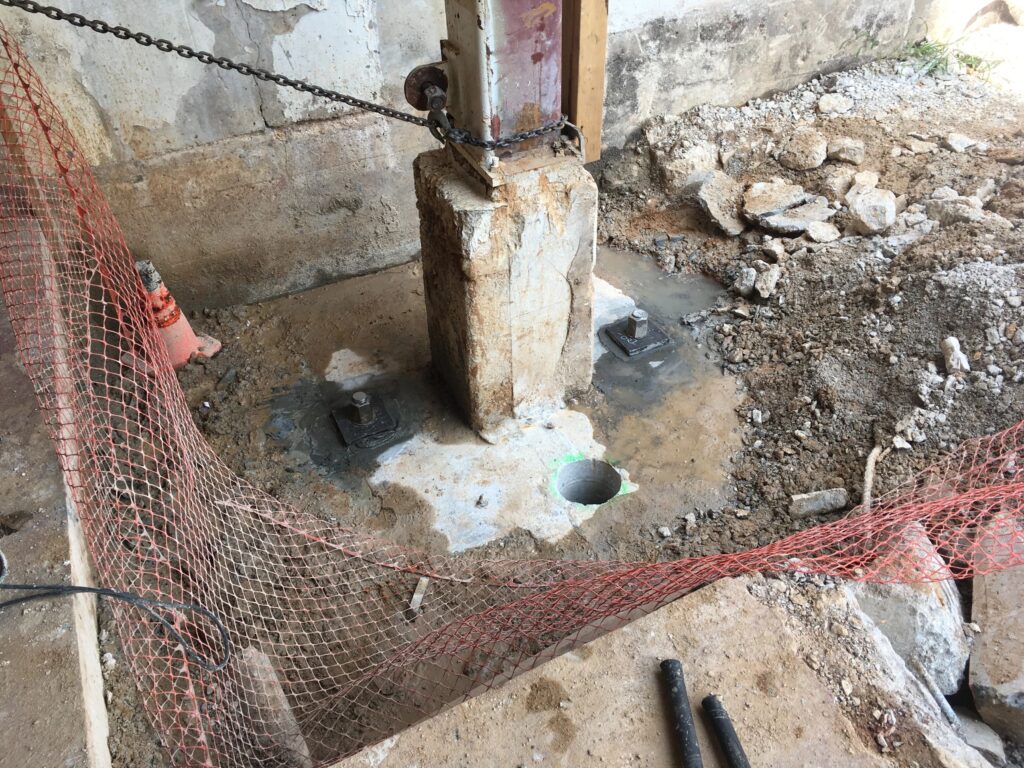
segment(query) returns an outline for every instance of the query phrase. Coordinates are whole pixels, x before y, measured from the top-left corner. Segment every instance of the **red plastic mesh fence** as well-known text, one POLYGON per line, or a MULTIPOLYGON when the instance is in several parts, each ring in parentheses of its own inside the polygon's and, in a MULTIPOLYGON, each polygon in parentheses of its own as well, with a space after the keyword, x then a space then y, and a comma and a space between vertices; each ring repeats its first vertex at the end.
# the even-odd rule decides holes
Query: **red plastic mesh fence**
MULTIPOLYGON (((861 580, 921 581, 974 575, 1024 563, 1022 441, 1024 424, 967 445, 869 510, 748 552, 665 563, 498 561, 426 556, 299 513, 233 475, 200 437, 147 310, 147 299, 120 229, 67 126, 13 39, 0 28, 0 281, 22 358, 42 405, 102 585, 162 600, 200 604, 224 617, 234 653, 229 666, 213 673, 191 660, 154 620, 133 608, 116 605, 125 653, 149 715, 178 765, 302 767, 329 763, 659 606, 716 579, 750 572, 803 571, 861 580), (413 615, 407 606, 422 577, 429 579, 421 610, 413 615), (927 534, 943 557, 923 543, 927 534)), ((173 614, 175 626, 205 658, 218 658, 219 640, 214 626, 193 616, 173 614)))

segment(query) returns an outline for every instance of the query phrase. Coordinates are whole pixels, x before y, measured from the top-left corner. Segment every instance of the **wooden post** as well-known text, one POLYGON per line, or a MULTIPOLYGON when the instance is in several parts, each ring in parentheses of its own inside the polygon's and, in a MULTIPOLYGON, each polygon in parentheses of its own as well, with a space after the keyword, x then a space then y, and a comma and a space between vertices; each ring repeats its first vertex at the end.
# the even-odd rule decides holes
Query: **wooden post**
POLYGON ((600 159, 605 89, 605 72, 608 30, 608 0, 565 0, 563 16, 565 63, 563 69, 563 109, 572 123, 579 127, 586 140, 586 163, 600 159))

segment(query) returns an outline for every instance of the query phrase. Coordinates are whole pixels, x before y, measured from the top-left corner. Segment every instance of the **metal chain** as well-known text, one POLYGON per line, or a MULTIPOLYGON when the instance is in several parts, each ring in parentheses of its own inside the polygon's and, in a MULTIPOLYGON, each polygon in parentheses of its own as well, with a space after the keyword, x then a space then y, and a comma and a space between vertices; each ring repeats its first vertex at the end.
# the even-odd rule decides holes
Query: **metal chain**
POLYGON ((78 13, 64 11, 54 6, 45 6, 34 0, 0 0, 0 5, 20 9, 33 14, 39 14, 56 21, 65 21, 76 27, 89 29, 100 34, 111 34, 118 39, 132 41, 144 47, 154 47, 165 53, 174 53, 185 59, 194 59, 205 65, 215 65, 224 70, 233 71, 243 75, 390 118, 429 128, 434 136, 440 140, 469 145, 489 150, 503 148, 562 129, 566 123, 565 116, 553 123, 494 140, 486 140, 475 137, 467 130, 443 124, 435 118, 429 119, 361 99, 264 69, 199 50, 140 32, 134 32, 123 26, 113 25, 102 20, 90 19, 78 13))

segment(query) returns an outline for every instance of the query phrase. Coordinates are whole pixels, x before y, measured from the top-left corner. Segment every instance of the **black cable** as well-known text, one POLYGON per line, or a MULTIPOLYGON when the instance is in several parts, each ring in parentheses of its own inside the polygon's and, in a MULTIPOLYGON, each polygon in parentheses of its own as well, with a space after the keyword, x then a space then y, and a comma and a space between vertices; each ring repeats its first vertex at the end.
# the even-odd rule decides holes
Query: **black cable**
POLYGON ((164 627, 173 640, 181 645, 187 657, 205 670, 212 672, 223 670, 228 664, 231 657, 230 638, 227 628, 217 614, 199 605, 156 600, 131 593, 103 588, 55 584, 14 584, 0 583, 0 590, 27 591, 34 593, 0 602, 0 610, 31 601, 75 594, 90 594, 123 601, 144 611, 164 627), (157 612, 157 608, 179 613, 190 612, 202 615, 216 626, 221 640, 221 660, 216 662, 199 654, 194 647, 173 625, 166 617, 157 612))

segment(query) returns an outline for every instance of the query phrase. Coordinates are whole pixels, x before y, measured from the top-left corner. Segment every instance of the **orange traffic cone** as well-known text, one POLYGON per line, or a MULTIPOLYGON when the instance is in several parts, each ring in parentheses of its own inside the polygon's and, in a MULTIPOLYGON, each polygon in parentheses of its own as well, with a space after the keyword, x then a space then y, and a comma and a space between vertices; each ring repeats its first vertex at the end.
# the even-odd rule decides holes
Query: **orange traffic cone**
POLYGON ((139 273, 150 300, 150 308, 174 369, 179 369, 196 358, 211 358, 219 352, 222 346, 218 340, 204 334, 197 335, 168 290, 163 283, 162 278, 150 260, 135 262, 139 273))

